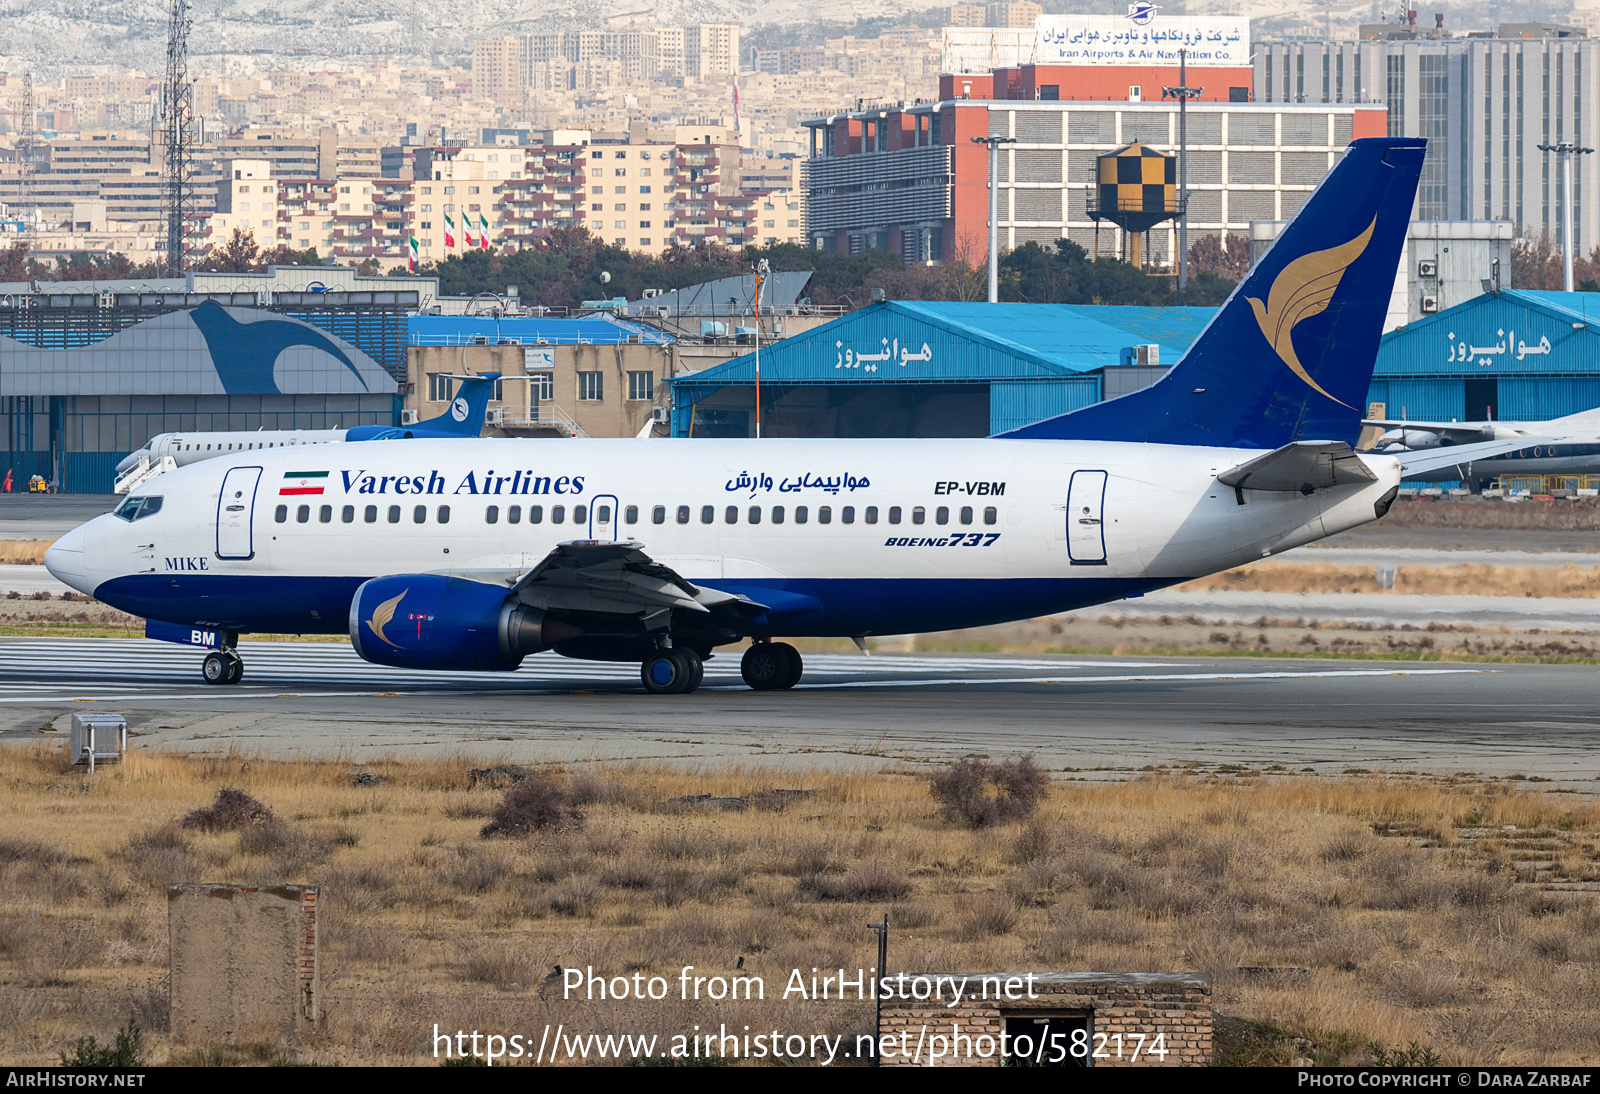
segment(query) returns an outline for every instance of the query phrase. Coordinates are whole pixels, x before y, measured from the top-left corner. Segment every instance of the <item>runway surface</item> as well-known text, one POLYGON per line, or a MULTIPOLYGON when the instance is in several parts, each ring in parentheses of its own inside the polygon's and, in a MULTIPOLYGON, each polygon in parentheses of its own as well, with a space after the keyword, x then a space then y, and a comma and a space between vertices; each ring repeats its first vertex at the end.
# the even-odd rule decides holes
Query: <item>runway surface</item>
POLYGON ((515 674, 415 673, 370 666, 336 643, 245 643, 246 683, 216 689, 198 682, 199 651, 139 641, 72 639, 0 639, 0 741, 62 740, 74 709, 127 713, 137 745, 185 752, 344 755, 353 762, 397 754, 458 754, 515 760, 733 761, 788 768, 940 761, 974 751, 1003 756, 1030 751, 1054 769, 1096 779, 1168 763, 1281 765, 1335 774, 1351 768, 1533 775, 1592 792, 1600 775, 1600 716, 1592 700, 1600 672, 1588 666, 1417 664, 1305 659, 810 655, 803 685, 788 693, 754 693, 738 682, 736 654, 708 661, 705 688, 690 696, 650 696, 638 684, 635 667, 536 657, 515 674))

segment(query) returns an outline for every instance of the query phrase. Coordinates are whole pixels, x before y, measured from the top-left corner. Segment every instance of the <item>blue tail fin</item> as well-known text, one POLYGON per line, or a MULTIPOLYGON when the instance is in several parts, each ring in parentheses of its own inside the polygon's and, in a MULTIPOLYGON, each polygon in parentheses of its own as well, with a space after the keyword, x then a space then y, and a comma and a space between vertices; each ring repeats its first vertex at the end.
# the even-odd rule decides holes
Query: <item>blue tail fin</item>
POLYGON ((1146 389, 1000 435, 1015 438, 1107 440, 1273 449, 1297 440, 1356 440, 1427 143, 1420 139, 1373 138, 1355 141, 1270 249, 1235 290, 1178 364, 1159 382, 1146 389))
POLYGON ((460 389, 444 414, 411 426, 360 426, 350 429, 345 436, 347 441, 384 440, 415 438, 478 438, 481 434, 485 420, 488 401, 501 374, 489 373, 463 379, 460 389))

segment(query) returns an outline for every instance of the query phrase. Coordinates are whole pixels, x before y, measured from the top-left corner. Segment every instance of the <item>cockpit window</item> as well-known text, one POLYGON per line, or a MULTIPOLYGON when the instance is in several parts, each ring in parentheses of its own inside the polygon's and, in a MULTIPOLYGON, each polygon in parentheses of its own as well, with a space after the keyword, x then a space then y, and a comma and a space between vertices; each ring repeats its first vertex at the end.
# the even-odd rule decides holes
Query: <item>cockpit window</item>
POLYGON ((162 504, 162 498, 158 496, 127 497, 113 512, 118 518, 131 522, 151 516, 160 511, 162 504))

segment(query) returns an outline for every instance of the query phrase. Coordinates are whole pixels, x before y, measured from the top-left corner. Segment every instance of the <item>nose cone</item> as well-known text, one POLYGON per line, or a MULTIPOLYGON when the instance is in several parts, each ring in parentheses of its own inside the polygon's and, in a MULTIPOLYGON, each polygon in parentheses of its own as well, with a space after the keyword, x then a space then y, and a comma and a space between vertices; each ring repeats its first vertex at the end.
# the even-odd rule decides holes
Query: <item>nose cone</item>
POLYGON ((85 563, 86 525, 71 530, 55 542, 47 551, 45 558, 45 567, 55 578, 81 592, 92 593, 92 586, 88 579, 85 563))

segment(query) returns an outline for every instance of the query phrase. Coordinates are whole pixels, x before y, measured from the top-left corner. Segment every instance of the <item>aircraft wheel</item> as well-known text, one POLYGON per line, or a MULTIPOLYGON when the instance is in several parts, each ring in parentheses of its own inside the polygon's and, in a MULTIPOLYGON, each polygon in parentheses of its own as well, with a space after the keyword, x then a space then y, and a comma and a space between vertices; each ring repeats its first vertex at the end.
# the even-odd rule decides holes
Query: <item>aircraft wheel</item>
POLYGON ((745 683, 754 690, 764 691, 781 689, 789 673, 789 659, 782 651, 790 648, 785 645, 762 642, 753 645, 745 652, 741 661, 741 675, 745 683))
POLYGON ((779 689, 785 690, 793 688, 801 679, 804 671, 803 660, 798 650, 786 643, 775 643, 773 649, 781 651, 787 662, 787 671, 782 682, 778 685, 779 689))
POLYGON ((235 685, 241 682, 244 669, 242 658, 230 653, 228 657, 230 670, 229 675, 225 683, 235 685))
POLYGON ((646 690, 654 694, 678 694, 686 689, 694 677, 694 666, 682 656, 683 651, 677 649, 658 650, 644 660, 641 666, 641 680, 646 690))
POLYGON ((218 651, 207 654, 202 663, 202 677, 207 684, 220 685, 231 683, 233 668, 228 658, 218 651))
POLYGON ((687 674, 685 683, 680 692, 686 694, 696 691, 701 685, 704 675, 704 661, 696 651, 687 647, 681 647, 673 651, 683 663, 687 674))

